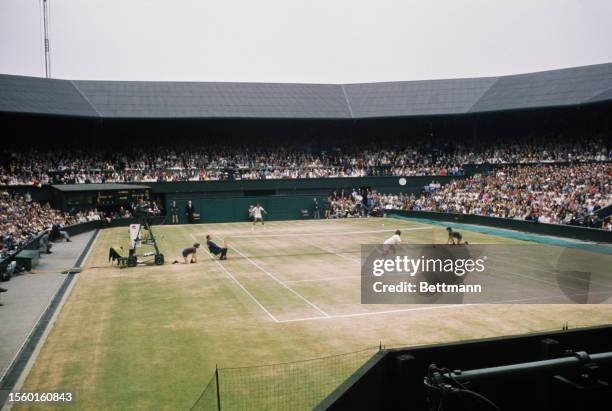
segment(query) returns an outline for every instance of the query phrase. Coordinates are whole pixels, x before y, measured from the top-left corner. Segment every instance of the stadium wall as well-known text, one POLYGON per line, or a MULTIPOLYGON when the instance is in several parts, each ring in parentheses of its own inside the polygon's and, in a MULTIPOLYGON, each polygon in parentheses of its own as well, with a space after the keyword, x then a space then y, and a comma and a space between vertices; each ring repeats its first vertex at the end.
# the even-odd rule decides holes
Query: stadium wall
MULTIPOLYGON (((303 219, 302 210, 308 210, 311 216, 313 209, 313 198, 317 197, 321 206, 326 198, 334 191, 349 191, 354 188, 369 187, 383 193, 411 193, 418 194, 424 186, 434 180, 446 185, 452 178, 448 176, 413 176, 405 178, 405 185, 400 185, 398 177, 362 177, 264 180, 243 180, 221 181, 133 183, 137 185, 145 185, 150 187, 150 195, 162 199, 165 209, 169 211, 172 201, 176 201, 180 212, 179 216, 182 224, 187 222, 183 211, 188 200, 192 200, 196 209, 202 216, 202 222, 221 222, 244 221, 248 218, 247 211, 249 205, 258 202, 269 212, 268 218, 272 220, 303 219)), ((11 186, 3 188, 10 192, 22 194, 30 193, 34 201, 49 202, 55 207, 64 211, 83 210, 100 207, 96 204, 68 205, 67 196, 79 194, 76 190, 68 193, 53 189, 49 186, 38 187, 34 186, 11 186)), ((96 193, 96 184, 82 184, 82 192, 96 193)))
POLYGON ((360 187, 372 187, 380 191, 393 192, 410 192, 419 191, 425 185, 434 180, 444 183, 450 181, 451 177, 443 176, 406 177, 406 185, 402 186, 399 183, 399 177, 368 177, 316 178, 300 179, 244 180, 220 181, 153 183, 140 183, 151 187, 153 193, 200 193, 218 196, 239 194, 246 195, 253 191, 274 191, 274 194, 281 194, 318 193, 323 189, 327 194, 334 190, 349 189, 360 187))
POLYGON ((192 201, 197 212, 201 214, 201 222, 208 223, 245 221, 249 218, 247 212, 249 205, 259 202, 268 212, 267 220, 288 220, 306 218, 312 218, 313 210, 313 198, 317 198, 323 213, 324 200, 334 191, 349 190, 362 187, 373 188, 382 193, 396 193, 401 192, 418 194, 424 186, 434 180, 444 184, 450 181, 451 177, 407 177, 405 185, 399 185, 399 177, 366 177, 362 178, 331 178, 309 179, 265 180, 190 182, 180 183, 150 183, 152 195, 165 195, 165 209, 169 210, 172 201, 176 201, 180 214, 181 223, 187 222, 183 211, 188 200, 192 201))
MULTIPOLYGON (((316 407, 316 411, 331 410, 394 410, 398 409, 427 410, 426 389, 423 382, 430 364, 463 371, 552 359, 567 356, 567 352, 583 351, 590 354, 612 351, 612 325, 605 325, 571 330, 546 332, 423 346, 392 349, 384 349, 367 362, 316 407)), ((506 373, 491 379, 487 385, 481 381, 470 384, 470 388, 492 399, 502 409, 534 409, 534 401, 550 401, 551 387, 534 373, 528 378, 510 378, 506 373)))
POLYGON ((590 241, 612 243, 612 232, 599 229, 556 224, 546 224, 528 221, 475 215, 419 211, 394 211, 390 214, 402 217, 432 220, 477 225, 499 228, 522 231, 541 235, 554 236, 590 241))

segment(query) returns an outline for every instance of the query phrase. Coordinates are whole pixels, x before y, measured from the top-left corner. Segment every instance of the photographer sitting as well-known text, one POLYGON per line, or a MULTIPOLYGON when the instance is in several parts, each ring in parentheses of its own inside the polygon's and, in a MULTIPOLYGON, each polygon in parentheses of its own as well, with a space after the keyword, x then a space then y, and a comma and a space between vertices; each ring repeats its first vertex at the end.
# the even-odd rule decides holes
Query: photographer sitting
POLYGON ((58 224, 53 224, 51 229, 50 238, 53 242, 54 241, 61 238, 66 240, 66 242, 71 242, 71 240, 69 235, 66 230, 61 230, 62 227, 58 224))

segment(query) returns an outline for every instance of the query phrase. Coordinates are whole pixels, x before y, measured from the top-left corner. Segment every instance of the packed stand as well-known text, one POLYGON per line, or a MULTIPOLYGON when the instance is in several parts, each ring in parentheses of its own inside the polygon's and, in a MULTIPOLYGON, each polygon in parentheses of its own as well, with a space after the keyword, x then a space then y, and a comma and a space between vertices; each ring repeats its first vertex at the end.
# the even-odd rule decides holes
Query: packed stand
POLYGON ((404 209, 469 214, 533 221, 544 223, 594 226, 602 224, 597 219, 595 213, 602 208, 612 204, 612 163, 598 163, 596 164, 578 164, 569 166, 547 165, 504 167, 486 175, 475 175, 469 178, 453 180, 450 184, 442 186, 434 183, 426 187, 420 197, 406 204, 404 209))
POLYGON ((147 149, 90 149, 76 150, 20 151, 5 149, 1 156, 0 185, 34 185, 79 183, 200 181, 215 180, 244 180, 388 176, 459 176, 464 174, 464 166, 470 164, 525 164, 557 162, 611 161, 612 149, 602 138, 577 139, 573 141, 549 137, 545 139, 530 138, 511 143, 493 140, 481 141, 430 140, 401 144, 392 140, 364 143, 345 141, 325 147, 302 144, 278 144, 264 143, 256 145, 220 146, 215 145, 178 147, 171 149, 162 145, 153 145, 147 149))
POLYGON ((27 244, 36 237, 43 232, 48 232, 52 238, 70 240, 63 227, 75 224, 101 220, 109 222, 113 219, 133 217, 131 211, 127 208, 120 208, 116 211, 106 212, 95 209, 70 213, 60 211, 51 207, 49 203, 34 202, 29 194, 22 195, 16 194, 12 195, 3 191, 0 195, 0 258, 4 258, 5 256, 27 244))
POLYGON ((394 194, 379 193, 375 190, 360 190, 354 189, 350 192, 333 192, 326 200, 324 204, 325 212, 324 216, 329 219, 346 218, 354 218, 374 216, 383 216, 386 211, 406 209, 415 199, 414 195, 410 195, 402 193, 394 194))
POLYGON ((596 164, 515 166, 500 168, 487 175, 477 175, 464 179, 457 179, 444 186, 434 180, 423 188, 419 197, 412 194, 387 194, 369 190, 365 193, 355 190, 350 193, 334 193, 328 197, 325 206, 325 218, 337 218, 379 216, 390 210, 427 211, 478 215, 531 221, 543 223, 576 225, 601 228, 612 231, 612 215, 601 221, 595 212, 607 206, 612 206, 612 163, 598 163, 596 164))

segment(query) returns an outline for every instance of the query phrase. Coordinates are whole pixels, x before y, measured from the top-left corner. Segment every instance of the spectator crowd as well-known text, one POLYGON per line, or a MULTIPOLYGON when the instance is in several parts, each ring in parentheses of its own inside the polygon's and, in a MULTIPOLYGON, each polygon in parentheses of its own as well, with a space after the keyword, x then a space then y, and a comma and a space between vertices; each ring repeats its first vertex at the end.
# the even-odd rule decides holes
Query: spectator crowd
MULTIPOLYGON (((597 220, 596 212, 604 207, 612 205, 612 163, 574 163, 569 165, 549 164, 506 166, 492 170, 489 174, 477 174, 470 177, 453 179, 450 183, 442 185, 434 180, 422 189, 420 195, 398 193, 379 193, 374 190, 357 190, 333 192, 322 205, 325 218, 344 218, 374 216, 382 216, 388 210, 406 210, 457 213, 533 221, 543 223, 595 226, 612 231, 612 219, 597 220)), ((44 231, 73 224, 104 219, 127 218, 132 216, 130 209, 123 207, 111 212, 105 212, 95 209, 72 213, 60 212, 49 205, 33 201, 28 194, 22 195, 3 192, 0 196, 0 251, 2 256, 20 247, 44 231)), ((152 214, 162 213, 155 202, 150 202, 146 208, 152 214)))
POLYGON ((354 190, 349 195, 333 193, 328 199, 325 216, 329 218, 354 217, 383 214, 385 210, 405 210, 456 213, 525 220, 543 223, 595 226, 612 231, 612 220, 608 218, 600 222, 595 213, 602 208, 612 204, 612 163, 591 163, 587 164, 560 165, 552 164, 528 165, 499 168, 486 175, 477 174, 469 178, 452 180, 449 184, 442 185, 434 181, 424 187, 419 196, 404 194, 385 194, 368 191, 365 195, 354 190))
POLYGON ((591 225, 591 220, 595 212, 612 203, 612 163, 592 163, 567 166, 551 165, 544 165, 509 167, 498 169, 487 175, 475 175, 466 179, 456 180, 444 186, 427 190, 417 199, 406 204, 406 209, 469 214, 536 221, 543 223, 582 225, 591 225))
MULTIPOLYGON (((543 138, 518 139, 512 143, 505 141, 423 141, 419 143, 395 143, 389 140, 364 144, 340 143, 336 146, 318 147, 290 144, 283 146, 265 144, 236 146, 192 146, 171 148, 153 144, 148 148, 120 150, 106 149, 54 149, 46 151, 5 149, 0 154, 0 186, 84 183, 279 179, 385 176, 434 176, 433 181, 418 195, 376 193, 372 190, 356 190, 333 193, 321 206, 326 218, 362 217, 383 215, 386 210, 415 210, 471 214, 549 223, 594 226, 612 230, 612 220, 598 221, 595 213, 600 209, 612 204, 612 148, 606 140, 599 138, 569 139, 543 138), (493 164, 497 167, 485 167, 483 173, 464 178, 466 165, 493 164), (436 181, 435 176, 454 176, 450 183, 442 185, 436 181)), ((111 211, 92 210, 66 213, 53 209, 49 204, 36 203, 29 195, 9 194, 0 192, 0 249, 3 255, 23 245, 42 231, 88 221, 131 217, 132 210, 140 209, 157 216, 161 212, 156 203, 111 211)))
POLYGON ((82 149, 55 149, 46 151, 5 149, 1 156, 0 185, 35 185, 77 183, 146 182, 320 178, 380 176, 459 176, 464 174, 464 166, 471 164, 521 164, 608 161, 612 159, 612 149, 603 139, 593 138, 570 140, 559 138, 534 139, 529 138, 510 143, 506 141, 467 142, 447 140, 400 144, 390 141, 362 144, 342 143, 336 146, 314 148, 309 145, 288 144, 283 146, 277 144, 252 146, 246 145, 169 147, 161 145, 152 145, 148 148, 115 150, 110 148, 82 149))
POLYGON ((100 220, 108 221, 118 218, 130 218, 132 215, 130 210, 122 207, 115 211, 105 212, 95 209, 70 213, 60 211, 51 207, 49 203, 34 202, 29 194, 22 195, 14 193, 2 192, 0 196, 0 259, 26 244, 43 232, 47 232, 58 237, 70 238, 64 234, 60 234, 61 229, 66 226, 74 224, 100 220))
POLYGON ((363 190, 354 189, 349 192, 341 191, 334 191, 326 200, 323 204, 324 212, 324 217, 329 219, 344 218, 355 218, 373 216, 383 216, 386 210, 403 210, 407 200, 410 198, 415 198, 402 193, 398 194, 383 194, 371 189, 363 190))

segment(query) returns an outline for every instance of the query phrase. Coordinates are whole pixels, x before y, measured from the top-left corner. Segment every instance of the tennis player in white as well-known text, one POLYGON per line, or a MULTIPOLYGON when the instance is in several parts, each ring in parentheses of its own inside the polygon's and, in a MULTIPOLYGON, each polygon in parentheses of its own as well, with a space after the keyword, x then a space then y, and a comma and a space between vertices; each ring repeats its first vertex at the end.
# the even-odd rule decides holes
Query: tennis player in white
POLYGON ((402 243, 401 236, 401 232, 400 230, 396 230, 394 234, 383 242, 383 249, 385 253, 393 252, 395 251, 395 247, 396 245, 400 245, 402 243))
POLYGON ((255 207, 252 208, 251 212, 253 217, 253 221, 252 230, 253 230, 257 221, 261 222, 262 226, 264 225, 263 214, 267 214, 267 213, 263 207, 258 203, 257 203, 255 207))
POLYGON ((396 230, 394 234, 392 236, 385 240, 383 244, 388 245, 397 245, 401 244, 402 240, 401 239, 401 232, 400 230, 396 230))

